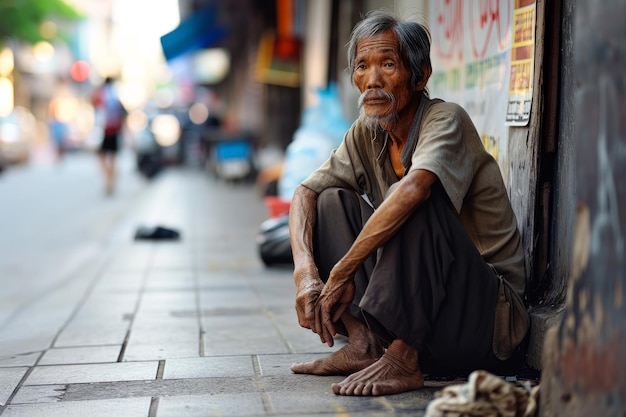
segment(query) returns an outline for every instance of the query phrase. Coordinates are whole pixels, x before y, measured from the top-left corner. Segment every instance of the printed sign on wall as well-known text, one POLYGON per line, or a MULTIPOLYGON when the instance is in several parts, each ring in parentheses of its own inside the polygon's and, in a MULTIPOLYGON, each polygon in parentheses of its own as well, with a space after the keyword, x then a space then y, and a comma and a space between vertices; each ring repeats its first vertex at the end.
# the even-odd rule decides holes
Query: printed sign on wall
POLYGON ((510 71, 509 95, 506 121, 508 125, 517 126, 525 126, 529 122, 532 99, 532 91, 534 63, 535 32, 536 12, 535 0, 516 0, 516 6, 513 19, 513 40, 510 71))
MULTIPOLYGON (((516 65, 514 75, 512 70, 513 36, 522 36, 514 33, 514 29, 521 28, 525 22, 514 23, 515 12, 523 7, 532 7, 525 3, 534 4, 534 0, 439 0, 431 3, 429 9, 429 22, 432 38, 431 57, 434 71, 428 87, 432 97, 438 97, 461 104, 469 113, 477 128, 486 149, 497 159, 506 181, 508 173, 508 118, 511 101, 520 99, 518 95, 523 94, 522 100, 532 97, 532 72, 526 74, 529 63, 522 58, 532 47, 515 52, 516 65), (520 78, 520 86, 524 85, 520 74, 528 75, 528 89, 515 88, 515 98, 510 94, 512 73, 516 84, 520 78)), ((527 47, 528 43, 515 43, 516 47, 527 47)), ((534 8, 531 33, 534 38, 534 8)))

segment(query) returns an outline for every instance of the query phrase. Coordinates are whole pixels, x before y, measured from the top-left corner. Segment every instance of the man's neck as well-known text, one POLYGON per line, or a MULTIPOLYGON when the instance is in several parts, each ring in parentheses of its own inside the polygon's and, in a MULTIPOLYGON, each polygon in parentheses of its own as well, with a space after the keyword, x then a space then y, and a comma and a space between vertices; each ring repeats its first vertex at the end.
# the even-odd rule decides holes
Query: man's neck
POLYGON ((392 125, 385 125, 381 124, 381 126, 389 135, 389 139, 397 146, 403 146, 407 141, 414 117, 421 100, 425 99, 425 97, 420 90, 415 96, 415 99, 400 112, 392 125))

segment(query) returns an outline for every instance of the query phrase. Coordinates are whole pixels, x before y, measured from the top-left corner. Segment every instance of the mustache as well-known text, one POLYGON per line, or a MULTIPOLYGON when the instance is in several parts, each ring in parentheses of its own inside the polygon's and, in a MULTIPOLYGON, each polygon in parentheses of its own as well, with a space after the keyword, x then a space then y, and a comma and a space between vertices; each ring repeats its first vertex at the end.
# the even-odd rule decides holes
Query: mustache
POLYGON ((363 107, 365 100, 372 99, 383 99, 393 103, 395 102, 395 97, 391 94, 386 92, 381 89, 376 88, 376 89, 365 90, 358 98, 358 106, 359 108, 363 107))

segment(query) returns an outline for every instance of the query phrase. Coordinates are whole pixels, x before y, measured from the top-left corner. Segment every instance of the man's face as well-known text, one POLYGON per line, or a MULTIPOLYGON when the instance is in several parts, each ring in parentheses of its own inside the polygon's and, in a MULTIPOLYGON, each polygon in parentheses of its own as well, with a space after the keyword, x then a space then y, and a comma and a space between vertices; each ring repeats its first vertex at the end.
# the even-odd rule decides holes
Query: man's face
POLYGON ((400 55, 397 36, 393 31, 387 31, 362 40, 358 43, 356 52, 355 67, 353 75, 354 82, 362 94, 359 100, 362 114, 367 117, 390 123, 405 109, 415 95, 415 86, 410 86, 411 74, 409 69, 400 55))

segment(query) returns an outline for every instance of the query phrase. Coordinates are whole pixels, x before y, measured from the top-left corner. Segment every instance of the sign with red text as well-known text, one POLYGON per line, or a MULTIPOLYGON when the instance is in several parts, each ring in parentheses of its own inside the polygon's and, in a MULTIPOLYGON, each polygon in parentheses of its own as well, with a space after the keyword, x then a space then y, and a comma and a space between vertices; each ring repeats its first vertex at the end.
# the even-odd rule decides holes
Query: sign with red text
POLYGON ((513 19, 513 39, 510 70, 510 79, 508 93, 508 101, 506 119, 507 124, 513 126, 527 126, 530 116, 530 110, 532 101, 535 39, 535 33, 536 11, 535 0, 516 0, 516 6, 513 19))
POLYGON ((431 55, 433 70, 429 85, 431 96, 458 103, 467 110, 475 124, 485 147, 497 160, 505 177, 508 171, 507 163, 508 129, 506 122, 509 99, 514 9, 518 0, 438 0, 430 3, 429 12, 429 22, 432 38, 432 46, 431 55))

